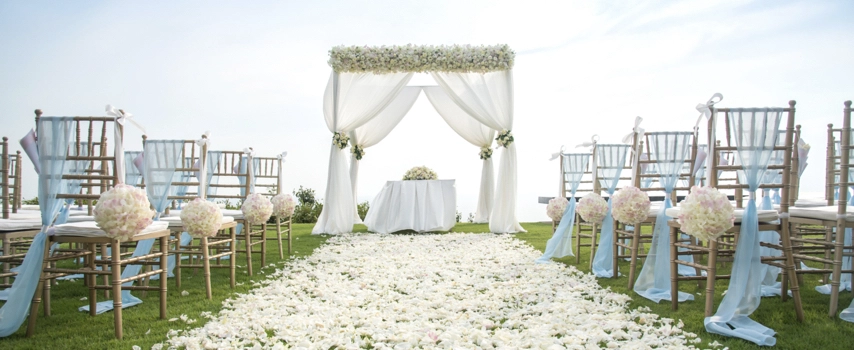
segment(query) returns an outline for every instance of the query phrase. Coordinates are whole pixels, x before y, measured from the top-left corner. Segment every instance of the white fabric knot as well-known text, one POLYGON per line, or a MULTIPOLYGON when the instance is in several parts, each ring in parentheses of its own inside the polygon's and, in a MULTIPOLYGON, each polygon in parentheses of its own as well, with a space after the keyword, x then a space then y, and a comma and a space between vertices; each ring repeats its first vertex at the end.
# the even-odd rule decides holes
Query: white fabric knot
POLYGON ((622 142, 630 145, 633 141, 633 136, 637 133, 639 139, 643 137, 645 130, 639 127, 640 124, 644 119, 638 115, 635 119, 634 126, 631 132, 623 137, 622 142))
POLYGON ((125 122, 128 121, 140 130, 145 136, 147 134, 146 130, 138 123, 133 119, 133 114, 117 109, 111 105, 108 104, 105 109, 107 114, 116 117, 116 122, 124 126, 125 122))
POLYGON ((715 104, 720 102, 723 98, 722 93, 714 93, 712 97, 708 100, 706 104, 699 104, 695 107, 700 114, 695 124, 695 127, 698 127, 703 117, 707 118, 707 119, 711 117, 711 109, 715 104), (714 99, 717 98, 717 100, 714 99))
POLYGON ((285 157, 286 157, 288 152, 286 151, 283 152, 277 155, 277 158, 283 162, 285 162, 285 157))
POLYGON ((245 155, 249 157, 254 157, 255 154, 253 149, 251 147, 249 148, 244 148, 243 152, 244 154, 245 155))
POLYGON ((566 146, 562 145, 559 152, 555 153, 552 153, 552 154, 549 160, 552 161, 558 158, 559 158, 560 154, 564 153, 565 147, 566 146))
POLYGON ((205 136, 198 140, 196 140, 196 144, 201 147, 206 147, 210 148, 211 143, 210 136, 210 131, 205 131, 204 135, 205 136))
POLYGON ((783 212, 779 213, 779 218, 782 219, 788 219, 790 216, 791 215, 787 212, 783 212))
POLYGON ((594 146, 597 142, 599 138, 598 134, 593 134, 595 135, 591 136, 591 141, 589 142, 584 142, 576 146, 576 148, 583 147, 589 147, 594 146))

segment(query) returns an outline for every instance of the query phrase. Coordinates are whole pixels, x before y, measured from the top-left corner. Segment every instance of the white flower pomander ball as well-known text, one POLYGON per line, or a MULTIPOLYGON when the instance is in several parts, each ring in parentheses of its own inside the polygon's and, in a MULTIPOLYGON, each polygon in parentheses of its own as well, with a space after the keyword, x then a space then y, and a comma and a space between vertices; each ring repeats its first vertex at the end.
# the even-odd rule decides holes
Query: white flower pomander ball
POLYGON ((681 209, 678 217, 678 221, 681 226, 681 230, 686 233, 702 240, 713 240, 717 238, 727 230, 734 226, 734 210, 732 205, 726 195, 711 187, 703 187, 693 186, 688 196, 679 205, 681 209))
POLYGON ((615 193, 612 199, 612 213, 615 219, 625 224, 636 224, 645 221, 648 217, 649 210, 651 205, 649 197, 647 193, 633 186, 629 186, 621 189, 615 193))
POLYGON ((558 197, 550 200, 547 206, 547 214, 554 222, 560 221, 565 211, 568 204, 568 200, 562 197, 558 197))
POLYGON ((260 193, 254 193, 249 195, 243 203, 241 209, 244 215, 244 220, 251 224, 261 224, 266 222, 271 216, 273 212, 273 205, 271 201, 260 193))
POLYGON ((181 211, 180 217, 185 231, 195 238, 210 237, 216 235, 222 224, 222 214, 220 209, 217 204, 204 200, 200 198, 196 198, 185 206, 181 211))
POLYGON ((601 224, 607 213, 608 207, 607 203, 599 194, 593 193, 589 193, 580 200, 578 204, 577 210, 579 214, 585 221, 597 224, 601 224))
POLYGON ((291 216, 294 212, 296 203, 293 198, 290 194, 278 194, 272 198, 273 210, 274 215, 280 218, 286 218, 291 216))
POLYGON ((94 219, 98 227, 106 233, 107 237, 123 242, 140 233, 153 222, 154 211, 150 209, 150 203, 144 190, 125 184, 117 184, 115 187, 101 194, 94 210, 94 219))

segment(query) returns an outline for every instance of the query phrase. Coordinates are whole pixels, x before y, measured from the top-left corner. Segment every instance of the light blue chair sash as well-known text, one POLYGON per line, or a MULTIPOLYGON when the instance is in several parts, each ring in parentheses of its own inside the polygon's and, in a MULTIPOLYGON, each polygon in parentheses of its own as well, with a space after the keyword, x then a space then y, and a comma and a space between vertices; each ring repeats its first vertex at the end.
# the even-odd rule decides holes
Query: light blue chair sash
POLYGON ((621 174, 626 162, 626 157, 631 147, 630 145, 618 144, 596 144, 597 171, 600 184, 606 191, 609 195, 607 212, 601 226, 598 246, 594 257, 592 269, 593 274, 599 277, 613 277, 614 268, 613 267, 614 222, 612 214, 612 209, 611 198, 616 190, 619 180, 621 174))
POLYGON ((567 256, 574 256, 572 249, 572 231, 574 227, 576 203, 575 194, 578 188, 590 158, 592 154, 578 153, 572 153, 568 154, 563 154, 563 167, 566 174, 566 179, 570 185, 571 197, 553 237, 548 240, 546 248, 543 255, 534 262, 539 263, 549 263, 551 258, 559 258, 567 256))

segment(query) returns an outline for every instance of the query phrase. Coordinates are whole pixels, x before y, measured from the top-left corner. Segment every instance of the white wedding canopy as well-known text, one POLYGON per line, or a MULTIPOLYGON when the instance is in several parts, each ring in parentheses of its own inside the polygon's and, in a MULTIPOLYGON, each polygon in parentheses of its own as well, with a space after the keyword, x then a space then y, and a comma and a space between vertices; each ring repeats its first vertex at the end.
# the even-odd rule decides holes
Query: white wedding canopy
MULTIPOLYGON (((502 139, 512 138, 513 108, 512 66, 515 55, 507 45, 485 46, 408 46, 336 47, 331 50, 329 62, 333 69, 324 97, 324 115, 328 129, 334 133, 333 140, 349 135, 354 145, 363 150, 381 141, 403 118, 419 95, 421 87, 406 87, 414 72, 430 72, 439 86, 424 88, 425 92, 438 112, 458 134, 474 145, 488 149, 496 131, 502 131, 502 139)), ((358 177, 358 160, 355 152, 351 161, 349 177, 347 173, 346 142, 332 142, 324 207, 311 234, 338 234, 351 232, 354 224, 359 222, 356 210, 356 181, 358 177)), ((489 222, 490 231, 497 233, 524 232, 516 217, 516 150, 514 142, 508 142, 502 153, 497 185, 493 194, 491 158, 484 159, 476 220, 480 222, 489 222)))

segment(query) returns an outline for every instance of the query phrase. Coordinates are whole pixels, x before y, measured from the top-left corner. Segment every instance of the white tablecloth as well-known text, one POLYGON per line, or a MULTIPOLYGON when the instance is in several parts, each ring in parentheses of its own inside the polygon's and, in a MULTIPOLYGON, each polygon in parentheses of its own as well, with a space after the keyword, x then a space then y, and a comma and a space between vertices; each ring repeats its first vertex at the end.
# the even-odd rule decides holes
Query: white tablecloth
POLYGON ((364 223, 370 231, 378 233, 390 233, 403 230, 413 230, 418 232, 441 231, 449 231, 456 223, 456 201, 455 180, 415 180, 413 181, 388 181, 379 194, 375 197, 365 218, 364 223))

